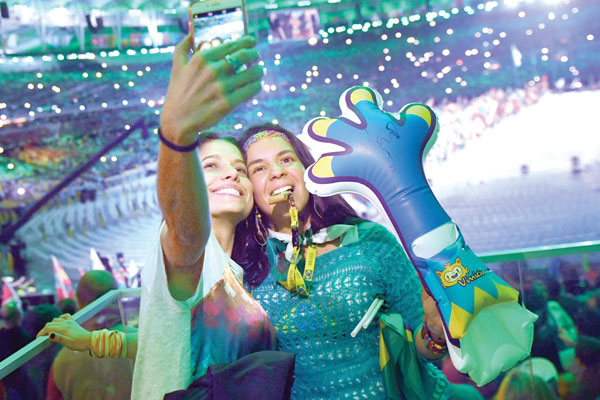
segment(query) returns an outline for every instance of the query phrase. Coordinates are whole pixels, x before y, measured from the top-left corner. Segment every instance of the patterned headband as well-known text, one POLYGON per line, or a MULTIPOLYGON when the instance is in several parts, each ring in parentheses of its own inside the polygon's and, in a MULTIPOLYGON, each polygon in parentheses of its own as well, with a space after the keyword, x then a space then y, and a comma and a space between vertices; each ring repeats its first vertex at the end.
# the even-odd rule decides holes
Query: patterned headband
POLYGON ((245 154, 250 145, 260 140, 268 138, 278 137, 282 138, 288 142, 290 142, 289 138, 285 133, 275 130, 265 130, 257 133, 251 136, 247 139, 243 145, 243 150, 245 154))

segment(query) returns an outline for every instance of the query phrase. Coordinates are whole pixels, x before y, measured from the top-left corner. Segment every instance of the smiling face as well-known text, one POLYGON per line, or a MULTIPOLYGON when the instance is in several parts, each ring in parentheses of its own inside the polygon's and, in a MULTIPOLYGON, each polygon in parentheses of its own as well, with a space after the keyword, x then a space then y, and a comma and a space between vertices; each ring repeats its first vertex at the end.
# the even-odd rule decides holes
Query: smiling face
POLYGON ((253 194, 252 185, 247 175, 247 169, 239 149, 234 145, 224 140, 209 140, 199 148, 199 154, 208 192, 210 212, 213 218, 231 218, 232 223, 236 225, 248 216, 253 206, 253 194))
POLYGON ((305 168, 290 143, 281 137, 271 137, 258 140, 249 146, 246 153, 249 177, 254 187, 254 198, 257 206, 263 213, 269 216, 275 230, 289 232, 290 222, 288 203, 284 202, 273 204, 268 203, 269 197, 282 191, 291 190, 299 212, 304 209, 309 200, 309 194, 305 186, 303 178, 305 168))

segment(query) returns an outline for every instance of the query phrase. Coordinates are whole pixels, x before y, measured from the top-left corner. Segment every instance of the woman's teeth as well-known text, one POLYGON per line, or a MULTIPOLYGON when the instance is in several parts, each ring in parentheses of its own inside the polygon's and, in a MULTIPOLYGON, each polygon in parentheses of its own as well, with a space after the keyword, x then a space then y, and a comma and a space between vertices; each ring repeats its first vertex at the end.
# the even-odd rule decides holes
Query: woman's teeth
POLYGON ((233 188, 224 188, 216 191, 213 193, 220 194, 225 194, 241 196, 241 193, 237 190, 233 188))
POLYGON ((290 191, 292 190, 292 186, 287 186, 280 188, 273 191, 271 195, 271 196, 275 196, 283 192, 290 191))
POLYGON ((292 186, 287 186, 280 188, 273 191, 271 196, 268 199, 268 203, 271 205, 282 202, 287 201, 288 197, 291 193, 293 190, 292 186))

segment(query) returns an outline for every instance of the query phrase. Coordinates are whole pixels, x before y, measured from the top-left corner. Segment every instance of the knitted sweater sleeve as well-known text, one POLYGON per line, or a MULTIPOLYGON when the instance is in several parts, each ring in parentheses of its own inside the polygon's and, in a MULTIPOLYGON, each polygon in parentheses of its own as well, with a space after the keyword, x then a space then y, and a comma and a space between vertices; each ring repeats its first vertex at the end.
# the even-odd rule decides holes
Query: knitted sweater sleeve
POLYGON ((421 299, 421 285, 416 270, 408 258, 402 247, 393 235, 382 226, 371 222, 365 222, 359 228, 359 235, 367 250, 372 253, 372 257, 377 260, 377 274, 380 280, 384 297, 390 308, 390 312, 401 314, 412 331, 421 324, 424 316, 421 299))

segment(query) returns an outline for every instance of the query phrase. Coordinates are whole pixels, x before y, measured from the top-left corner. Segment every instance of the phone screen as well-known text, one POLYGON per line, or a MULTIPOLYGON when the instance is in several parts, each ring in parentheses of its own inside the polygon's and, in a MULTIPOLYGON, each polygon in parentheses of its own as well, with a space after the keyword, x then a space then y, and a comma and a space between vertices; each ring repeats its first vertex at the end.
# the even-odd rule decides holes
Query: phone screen
POLYGON ((192 8, 192 12, 194 47, 195 51, 204 50, 232 40, 236 40, 245 35, 244 11, 241 5, 240 6, 227 8, 218 10, 194 12, 192 8))

